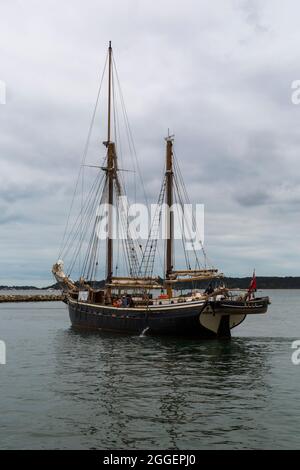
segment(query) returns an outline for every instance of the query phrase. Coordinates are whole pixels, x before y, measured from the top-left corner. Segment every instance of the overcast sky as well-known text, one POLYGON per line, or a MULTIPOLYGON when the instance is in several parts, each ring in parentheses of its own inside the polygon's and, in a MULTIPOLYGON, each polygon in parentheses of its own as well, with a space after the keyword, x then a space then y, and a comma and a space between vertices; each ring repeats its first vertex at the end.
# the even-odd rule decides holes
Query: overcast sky
MULTIPOLYGON (((0 151, 1 161, 0 184, 0 284, 24 284, 44 285, 52 282, 51 267, 56 259, 89 126, 107 50, 108 41, 112 39, 114 51, 135 143, 148 194, 156 200, 164 157, 164 138, 169 127, 176 136, 176 149, 188 189, 194 201, 205 204, 205 245, 210 258, 228 275, 248 276, 256 266, 257 275, 300 275, 300 160, 300 107, 291 103, 291 83, 300 78, 299 1, 265 0, 187 0, 183 1, 111 0, 1 0, 0 31, 0 80, 6 83, 6 104, 0 104, 0 151)), ((101 142, 105 136, 104 124, 99 121, 99 158, 104 155, 101 142)))

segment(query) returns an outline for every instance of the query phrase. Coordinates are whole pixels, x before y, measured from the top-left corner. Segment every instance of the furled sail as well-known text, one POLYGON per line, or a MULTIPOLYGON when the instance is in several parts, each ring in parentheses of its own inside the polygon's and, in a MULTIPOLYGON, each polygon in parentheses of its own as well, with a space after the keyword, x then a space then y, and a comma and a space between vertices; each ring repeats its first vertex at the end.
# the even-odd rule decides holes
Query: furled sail
POLYGON ((58 260, 57 263, 54 264, 52 268, 52 272, 55 278, 59 284, 60 285, 65 288, 72 290, 76 290, 77 288, 74 282, 71 280, 69 278, 64 272, 64 264, 62 260, 58 260))

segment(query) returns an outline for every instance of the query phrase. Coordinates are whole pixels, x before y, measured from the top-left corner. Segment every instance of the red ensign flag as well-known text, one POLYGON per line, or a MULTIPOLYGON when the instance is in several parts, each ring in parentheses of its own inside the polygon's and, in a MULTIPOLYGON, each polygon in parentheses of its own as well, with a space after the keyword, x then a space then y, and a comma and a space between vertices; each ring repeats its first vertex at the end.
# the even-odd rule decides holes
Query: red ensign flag
POLYGON ((253 273, 253 279, 252 277, 251 283, 249 289, 250 293, 252 291, 256 291, 257 287, 256 277, 255 273, 255 269, 253 273))

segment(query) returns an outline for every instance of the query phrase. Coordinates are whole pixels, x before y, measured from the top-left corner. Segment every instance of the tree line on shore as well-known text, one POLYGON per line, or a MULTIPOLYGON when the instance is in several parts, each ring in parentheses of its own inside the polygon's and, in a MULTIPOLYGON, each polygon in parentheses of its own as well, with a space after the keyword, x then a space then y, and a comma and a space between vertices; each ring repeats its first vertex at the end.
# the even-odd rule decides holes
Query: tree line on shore
MULTIPOLYGON (((257 276, 257 289, 300 289, 300 277, 263 277, 257 276)), ((225 277, 224 282, 228 288, 235 288, 246 289, 249 287, 252 277, 247 277, 242 278, 238 277, 225 277)), ((38 288, 34 286, 0 286, 0 290, 31 290, 54 289, 59 289, 58 283, 41 288, 38 288)), ((198 288, 202 289, 207 287, 209 281, 198 281, 193 283, 176 284, 176 290, 198 288)), ((97 281, 93 283, 93 288, 102 288, 106 282, 102 281, 97 281)))

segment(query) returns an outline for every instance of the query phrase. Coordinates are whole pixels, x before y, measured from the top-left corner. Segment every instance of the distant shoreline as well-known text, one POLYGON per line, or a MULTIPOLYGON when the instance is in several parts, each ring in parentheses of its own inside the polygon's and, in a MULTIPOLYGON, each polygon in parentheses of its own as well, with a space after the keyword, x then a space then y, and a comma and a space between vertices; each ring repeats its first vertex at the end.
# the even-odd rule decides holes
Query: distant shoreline
MULTIPOLYGON (((298 277, 289 276, 283 277, 271 277, 257 276, 257 286, 258 290, 263 289, 300 289, 300 276, 298 277)), ((242 278, 238 277, 228 277, 223 279, 227 287, 236 288, 247 289, 249 286, 251 281, 251 277, 246 277, 242 278)), ((39 288, 35 286, 6 286, 4 285, 0 286, 0 290, 35 290, 39 291, 42 290, 55 289, 53 290, 59 289, 58 284, 48 286, 39 288)), ((204 288, 208 285, 208 281, 202 281, 194 284, 190 283, 185 283, 183 286, 177 285, 177 290, 183 289, 200 288, 204 288)), ((103 287, 104 282, 99 280, 97 287, 103 287)))

